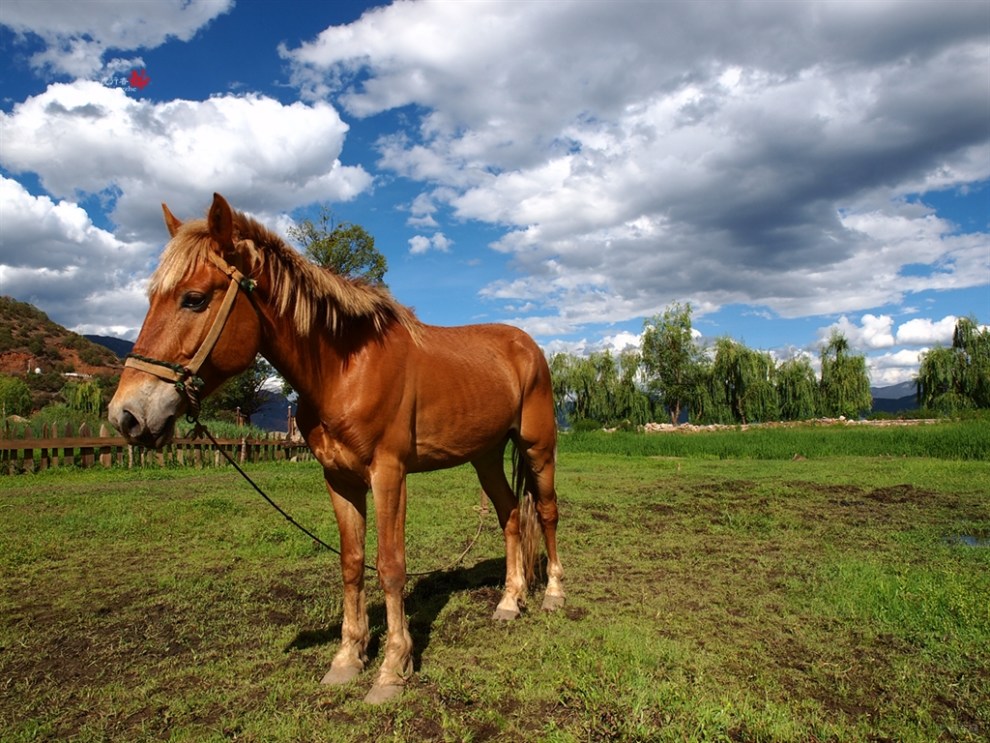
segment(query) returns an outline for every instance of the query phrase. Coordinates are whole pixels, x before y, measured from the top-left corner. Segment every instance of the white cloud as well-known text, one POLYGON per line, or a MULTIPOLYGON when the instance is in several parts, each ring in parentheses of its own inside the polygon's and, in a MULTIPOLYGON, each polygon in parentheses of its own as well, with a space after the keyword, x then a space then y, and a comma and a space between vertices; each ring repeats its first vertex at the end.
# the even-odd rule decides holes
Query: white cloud
POLYGON ((202 102, 179 100, 160 103, 130 98, 125 91, 89 81, 54 85, 0 114, 3 141, 0 164, 13 173, 34 172, 51 197, 32 197, 16 181, 4 179, 3 284, 16 284, 18 295, 46 307, 53 319, 71 327, 109 325, 136 327, 146 305, 135 277, 147 277, 155 262, 155 254, 166 238, 159 205, 164 200, 181 219, 202 216, 214 191, 222 192, 234 206, 274 223, 294 208, 314 202, 347 200, 371 185, 371 176, 361 168, 343 166, 338 159, 348 127, 328 103, 286 105, 265 96, 218 96, 202 102), (77 201, 90 194, 109 204, 114 233, 95 227, 77 201), (73 306, 81 287, 94 287, 77 308, 73 306), (121 301, 122 292, 131 293, 127 302, 121 301))
POLYGON ((107 67, 120 67, 116 59, 105 66, 103 58, 108 50, 154 49, 170 38, 188 40, 213 19, 231 9, 234 0, 158 0, 154 2, 122 3, 117 0, 45 0, 41 2, 26 0, 5 0, 0 22, 18 34, 35 34, 45 42, 45 48, 32 56, 32 67, 69 75, 75 78, 94 78, 105 72, 107 67))
POLYGON ((71 328, 117 326, 132 335, 140 325, 145 306, 144 282, 149 270, 148 254, 152 245, 138 241, 126 242, 95 226, 82 208, 68 200, 56 202, 46 196, 33 196, 14 180, 0 176, 0 221, 3 225, 2 238, 3 250, 0 254, 0 294, 14 294, 22 300, 44 307, 53 319, 71 328))
POLYGON ((881 315, 877 316, 867 312, 861 318, 859 326, 844 315, 836 322, 825 328, 819 329, 819 340, 824 343, 834 330, 841 333, 849 343, 850 347, 858 350, 888 348, 894 346, 893 325, 893 318, 887 315, 881 315))
POLYGON ((202 215, 214 190, 223 193, 238 208, 266 217, 312 202, 347 200, 370 186, 371 178, 362 168, 342 165, 338 160, 348 128, 329 104, 284 104, 262 95, 219 96, 203 101, 174 100, 160 103, 130 98, 125 91, 86 81, 55 85, 0 114, 4 143, 0 163, 13 172, 35 171, 48 192, 64 199, 79 194, 99 194, 116 202, 111 216, 118 226, 117 235, 161 240, 160 204, 164 199, 179 217, 202 215))
POLYGON ((953 334, 958 318, 953 315, 949 315, 937 321, 925 318, 915 318, 900 325, 897 330, 896 340, 899 345, 909 345, 913 346, 941 344, 946 346, 951 345, 953 334))
MULTIPOLYGON (((550 3, 408 2, 371 10, 351 25, 328 28, 311 42, 281 52, 293 65, 296 83, 310 96, 333 97, 359 118, 401 108, 417 124, 382 137, 380 166, 422 183, 432 208, 421 217, 436 222, 435 206, 446 203, 456 218, 493 223, 507 231, 492 247, 511 255, 523 278, 491 284, 483 296, 541 302, 547 321, 541 325, 575 329, 593 312, 596 321, 622 321, 649 314, 686 295, 706 304, 759 304, 786 318, 856 311, 899 302, 914 291, 984 285, 990 269, 987 232, 959 236, 955 227, 903 197, 928 188, 960 187, 990 177, 990 151, 985 119, 987 105, 985 15, 977 3, 826 3, 759 4, 559 2, 550 3)), ((858 329, 871 349, 891 344, 891 327, 858 329)))
POLYGON ((449 252, 452 241, 441 232, 429 236, 417 235, 409 239, 410 250, 410 254, 415 255, 420 255, 432 250, 440 252, 449 252))
POLYGON ((641 346, 642 334, 634 334, 627 331, 622 331, 614 335, 603 337, 603 345, 615 354, 619 354, 625 351, 630 350, 640 351, 641 346))

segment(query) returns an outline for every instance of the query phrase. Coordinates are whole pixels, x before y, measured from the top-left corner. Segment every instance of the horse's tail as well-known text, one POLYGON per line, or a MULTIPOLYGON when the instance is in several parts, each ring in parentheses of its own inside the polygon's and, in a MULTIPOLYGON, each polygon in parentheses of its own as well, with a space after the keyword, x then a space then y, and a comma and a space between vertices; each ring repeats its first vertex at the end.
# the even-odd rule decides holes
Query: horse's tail
POLYGON ((521 548, 524 574, 527 586, 532 586, 536 578, 536 567, 540 546, 540 528, 535 506, 535 498, 532 486, 528 487, 527 468, 518 444, 513 441, 512 472, 512 482, 518 505, 521 548))

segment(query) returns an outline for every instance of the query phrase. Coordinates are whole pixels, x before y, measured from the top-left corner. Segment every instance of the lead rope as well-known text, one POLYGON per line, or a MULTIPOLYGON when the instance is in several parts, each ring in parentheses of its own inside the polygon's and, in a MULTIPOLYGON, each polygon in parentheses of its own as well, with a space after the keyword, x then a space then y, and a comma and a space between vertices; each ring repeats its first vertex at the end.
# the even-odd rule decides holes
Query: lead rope
MULTIPOLYGON (((264 491, 219 444, 206 427, 198 420, 198 414, 187 416, 187 420, 195 426, 191 438, 197 438, 204 434, 214 446, 235 469, 254 489, 261 497, 290 523, 322 547, 340 556, 340 550, 327 543, 308 529, 299 523, 270 497, 264 491)), ((487 511, 485 507, 477 506, 473 509, 479 512, 479 518, 477 530, 465 549, 452 561, 446 565, 429 571, 413 572, 407 571, 406 575, 417 577, 430 575, 448 570, 458 565, 474 546, 481 534, 484 524, 484 516, 487 511)), ((369 571, 378 572, 375 566, 364 563, 363 567, 369 571)))

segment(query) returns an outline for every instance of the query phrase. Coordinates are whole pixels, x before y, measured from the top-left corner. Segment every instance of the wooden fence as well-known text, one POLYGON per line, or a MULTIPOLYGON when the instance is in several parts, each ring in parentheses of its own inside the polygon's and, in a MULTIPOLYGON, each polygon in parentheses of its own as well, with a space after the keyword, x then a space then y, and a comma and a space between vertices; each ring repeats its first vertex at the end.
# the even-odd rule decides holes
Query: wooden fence
MULTIPOLYGON (((62 433, 55 428, 43 432, 41 437, 31 438, 0 437, 0 474, 15 474, 63 466, 94 467, 195 466, 218 466, 227 463, 220 450, 207 439, 178 438, 161 450, 129 445, 122 437, 111 435, 106 425, 101 426, 100 435, 94 435, 84 423, 75 433, 67 427, 62 433)), ((305 443, 273 436, 265 439, 217 439, 218 445, 238 463, 289 460, 299 461, 309 459, 312 455, 305 443)))

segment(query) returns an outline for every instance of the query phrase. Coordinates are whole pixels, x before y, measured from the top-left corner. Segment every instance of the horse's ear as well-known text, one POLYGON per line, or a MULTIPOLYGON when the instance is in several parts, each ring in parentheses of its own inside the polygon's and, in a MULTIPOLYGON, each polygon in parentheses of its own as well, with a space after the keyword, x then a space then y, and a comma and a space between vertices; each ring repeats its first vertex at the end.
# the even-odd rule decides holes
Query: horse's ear
POLYGON ((162 203, 162 207, 165 223, 171 237, 175 237, 178 230, 182 225, 182 222, 172 214, 165 203, 162 203))
POLYGON ((233 246, 233 216, 231 208, 227 201, 219 194, 215 192, 213 201, 208 214, 208 227, 210 235, 224 252, 231 250, 233 246))

